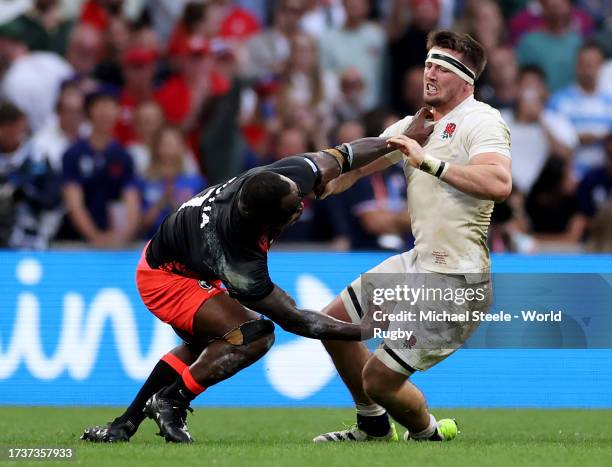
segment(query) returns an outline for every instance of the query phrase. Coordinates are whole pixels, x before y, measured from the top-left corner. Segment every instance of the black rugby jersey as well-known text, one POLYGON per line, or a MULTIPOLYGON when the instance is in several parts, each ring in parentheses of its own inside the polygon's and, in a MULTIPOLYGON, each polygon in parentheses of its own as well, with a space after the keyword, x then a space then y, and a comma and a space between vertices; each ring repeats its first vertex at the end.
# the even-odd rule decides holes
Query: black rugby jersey
POLYGON ((286 158, 269 165, 252 169, 224 183, 210 187, 183 204, 178 210, 167 217, 151 240, 147 249, 146 258, 150 267, 162 269, 180 275, 206 281, 221 279, 231 296, 239 300, 254 301, 264 298, 273 290, 273 284, 268 274, 267 253, 271 239, 259 238, 238 211, 238 194, 245 181, 254 175, 263 171, 270 171, 286 176, 295 182, 303 195, 309 194, 320 181, 320 171, 316 164, 304 154, 286 158))

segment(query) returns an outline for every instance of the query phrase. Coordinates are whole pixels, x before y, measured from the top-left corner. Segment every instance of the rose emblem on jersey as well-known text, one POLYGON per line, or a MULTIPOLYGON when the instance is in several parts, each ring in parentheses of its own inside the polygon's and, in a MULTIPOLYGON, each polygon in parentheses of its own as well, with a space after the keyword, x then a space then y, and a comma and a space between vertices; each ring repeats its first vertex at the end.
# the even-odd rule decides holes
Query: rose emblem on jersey
POLYGON ((448 123, 446 126, 442 135, 442 139, 448 139, 452 137, 456 129, 456 124, 454 123, 448 123))

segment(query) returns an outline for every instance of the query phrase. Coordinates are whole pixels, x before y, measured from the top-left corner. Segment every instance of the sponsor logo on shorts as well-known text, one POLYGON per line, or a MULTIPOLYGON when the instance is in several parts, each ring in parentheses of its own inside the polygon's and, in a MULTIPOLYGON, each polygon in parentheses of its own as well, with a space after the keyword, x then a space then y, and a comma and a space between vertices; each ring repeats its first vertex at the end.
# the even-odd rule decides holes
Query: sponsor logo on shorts
POLYGON ((213 289, 213 284, 212 286, 209 282, 202 280, 201 280, 197 282, 201 288, 205 290, 209 290, 213 289))

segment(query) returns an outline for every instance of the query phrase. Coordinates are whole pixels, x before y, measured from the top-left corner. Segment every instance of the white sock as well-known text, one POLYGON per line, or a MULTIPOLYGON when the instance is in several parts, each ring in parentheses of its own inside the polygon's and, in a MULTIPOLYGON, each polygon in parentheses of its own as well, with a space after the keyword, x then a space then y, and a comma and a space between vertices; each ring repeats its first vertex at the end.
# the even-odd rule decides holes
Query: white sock
POLYGON ((430 419, 429 424, 427 428, 420 432, 414 433, 410 432, 410 438, 417 440, 428 439, 437 431, 438 426, 437 421, 434 416, 430 413, 430 419))
POLYGON ((356 410, 357 414, 368 417, 378 416, 382 415, 387 411, 383 407, 377 404, 361 404, 357 403, 356 406, 356 410))

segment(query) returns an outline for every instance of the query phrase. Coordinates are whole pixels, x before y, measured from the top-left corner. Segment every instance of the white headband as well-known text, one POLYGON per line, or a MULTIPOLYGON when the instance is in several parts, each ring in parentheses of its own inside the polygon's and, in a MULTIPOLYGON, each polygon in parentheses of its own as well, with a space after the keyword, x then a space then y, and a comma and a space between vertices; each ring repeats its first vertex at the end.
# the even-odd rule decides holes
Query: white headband
POLYGON ((473 86, 475 81, 476 75, 473 71, 459 60, 450 54, 439 49, 432 48, 428 53, 425 63, 433 63, 443 67, 451 71, 473 86))

